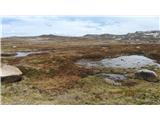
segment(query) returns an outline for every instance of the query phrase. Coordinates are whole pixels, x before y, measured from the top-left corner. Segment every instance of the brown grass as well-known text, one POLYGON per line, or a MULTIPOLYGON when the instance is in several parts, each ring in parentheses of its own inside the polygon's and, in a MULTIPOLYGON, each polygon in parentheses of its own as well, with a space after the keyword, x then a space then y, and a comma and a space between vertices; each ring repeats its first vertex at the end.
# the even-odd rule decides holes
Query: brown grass
MULTIPOLYGON (((138 54, 142 54, 149 57, 154 59, 160 62, 160 44, 110 44, 106 42, 102 41, 98 41, 94 40, 94 41, 87 40, 87 41, 83 40, 79 41, 78 40, 68 41, 60 41, 56 40, 42 41, 38 42, 34 41, 33 42, 24 40, 24 43, 22 40, 14 41, 11 40, 5 41, 2 40, 2 51, 28 51, 49 50, 49 54, 43 54, 31 55, 26 57, 18 58, 2 58, 2 62, 18 66, 21 70, 27 79, 25 82, 25 86, 30 85, 33 87, 27 89, 36 89, 43 93, 51 95, 56 95, 63 94, 70 89, 73 93, 72 88, 77 92, 76 87, 78 83, 78 89, 85 88, 89 93, 93 90, 86 88, 92 86, 94 90, 97 89, 103 93, 91 93, 91 98, 85 98, 90 100, 82 101, 79 103, 99 103, 100 101, 99 99, 107 99, 110 95, 110 94, 114 96, 118 95, 123 96, 134 96, 136 91, 136 90, 123 92, 124 91, 118 90, 116 91, 112 90, 108 94, 108 96, 102 92, 100 88, 95 88, 96 84, 99 84, 99 86, 106 87, 106 85, 103 86, 104 83, 89 80, 88 79, 89 83, 83 79, 89 75, 93 75, 100 72, 115 73, 124 73, 130 75, 132 72, 132 70, 124 69, 90 69, 84 68, 74 64, 77 60, 82 59, 91 59, 95 60, 104 58, 109 57, 114 57, 122 55, 138 54), (96 101, 91 101, 93 96, 97 98, 96 101), (17 46, 16 48, 12 48, 13 44, 17 46), (83 85, 87 85, 86 87, 83 85), (105 97, 103 98, 103 94, 105 97)), ((123 83, 129 87, 135 86, 136 82, 134 81, 127 83, 123 83)), ((8 96, 9 100, 13 98, 13 96, 8 96)), ((5 88, 6 95, 8 91, 5 88)), ((111 87, 107 85, 108 89, 111 87)), ((79 99, 76 96, 75 99, 79 99)), ((55 103, 60 103, 59 101, 55 103)), ((80 92, 78 91, 77 95, 80 92)))

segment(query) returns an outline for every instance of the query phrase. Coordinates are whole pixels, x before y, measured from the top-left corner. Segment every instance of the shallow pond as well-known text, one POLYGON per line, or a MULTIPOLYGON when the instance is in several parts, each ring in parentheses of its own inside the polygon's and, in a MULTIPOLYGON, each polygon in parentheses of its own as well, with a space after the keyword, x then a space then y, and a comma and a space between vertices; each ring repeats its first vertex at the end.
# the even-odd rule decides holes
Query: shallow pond
POLYGON ((25 57, 32 54, 39 54, 43 53, 47 53, 50 51, 37 51, 33 52, 29 51, 22 51, 18 52, 5 52, 1 53, 1 56, 4 57, 25 57))
POLYGON ((156 63, 156 61, 152 59, 148 58, 144 56, 138 55, 130 55, 128 56, 122 56, 114 58, 109 58, 103 59, 99 61, 95 61, 87 60, 83 59, 76 62, 76 64, 86 67, 111 67, 126 68, 139 68, 149 66, 155 66, 160 67, 160 64, 156 63))
POLYGON ((16 52, 15 58, 16 57, 24 57, 28 55, 34 53, 32 52, 16 52))
POLYGON ((36 52, 16 52, 16 55, 13 57, 24 57, 29 55, 34 54, 47 53, 47 51, 38 51, 36 52))

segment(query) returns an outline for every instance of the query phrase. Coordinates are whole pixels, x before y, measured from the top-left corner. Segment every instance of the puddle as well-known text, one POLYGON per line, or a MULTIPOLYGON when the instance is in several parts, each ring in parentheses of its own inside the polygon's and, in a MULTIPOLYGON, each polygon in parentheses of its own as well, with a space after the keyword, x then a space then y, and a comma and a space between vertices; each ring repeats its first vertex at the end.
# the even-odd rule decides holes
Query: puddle
POLYGON ((34 52, 28 51, 24 52, 26 51, 22 52, 23 51, 19 52, 11 52, 1 53, 1 56, 4 57, 25 57, 32 54, 39 54, 43 53, 47 53, 50 51, 38 51, 34 52))
POLYGON ((16 52, 16 55, 13 57, 24 57, 29 55, 34 54, 47 53, 47 51, 39 51, 37 52, 16 52))
POLYGON ((16 55, 13 57, 24 57, 30 55, 28 54, 32 54, 32 52, 16 52, 16 55))
POLYGON ((111 67, 126 68, 139 68, 149 66, 155 66, 160 67, 160 64, 156 63, 156 61, 152 59, 148 58, 144 56, 138 55, 132 55, 128 56, 122 56, 115 58, 111 58, 111 59, 109 58, 103 59, 99 61, 95 61, 85 60, 85 59, 77 61, 76 64, 89 68, 92 67, 111 67))
POLYGON ((138 68, 148 66, 155 66, 153 65, 158 66, 160 66, 155 60, 148 58, 144 56, 136 55, 132 55, 130 56, 121 56, 116 58, 110 59, 104 59, 99 62, 103 65, 105 66, 103 67, 115 67, 130 68, 138 68))

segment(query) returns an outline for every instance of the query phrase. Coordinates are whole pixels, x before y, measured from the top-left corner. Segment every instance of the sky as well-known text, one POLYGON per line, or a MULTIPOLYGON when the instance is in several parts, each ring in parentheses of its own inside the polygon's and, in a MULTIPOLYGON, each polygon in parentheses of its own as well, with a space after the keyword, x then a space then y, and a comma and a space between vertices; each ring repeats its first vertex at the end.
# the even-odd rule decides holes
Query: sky
POLYGON ((159 30, 159 23, 160 21, 158 16, 147 16, 149 17, 143 16, 93 16, 4 16, 0 18, 2 29, 2 37, 11 36, 35 36, 45 34, 50 34, 68 36, 82 36, 86 34, 102 34, 106 33, 113 34, 124 34, 138 31, 142 31, 159 30))

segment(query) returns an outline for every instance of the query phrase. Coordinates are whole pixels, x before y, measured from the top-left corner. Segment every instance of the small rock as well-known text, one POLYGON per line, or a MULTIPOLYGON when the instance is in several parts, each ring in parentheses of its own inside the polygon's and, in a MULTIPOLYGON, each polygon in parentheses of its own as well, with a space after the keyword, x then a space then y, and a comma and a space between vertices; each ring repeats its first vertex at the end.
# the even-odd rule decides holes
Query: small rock
POLYGON ((137 49, 140 49, 140 46, 136 46, 137 49))
POLYGON ((102 77, 104 81, 108 84, 116 86, 121 86, 123 82, 123 81, 127 80, 127 77, 123 76, 125 75, 117 74, 112 74, 102 73, 97 75, 98 77, 102 77))
POLYGON ((135 73, 135 77, 138 79, 142 79, 147 81, 154 82, 158 81, 158 77, 157 79, 158 76, 155 72, 147 69, 141 69, 143 70, 139 70, 135 73))
POLYGON ((101 73, 100 75, 106 78, 108 78, 112 80, 119 81, 127 80, 127 77, 121 74, 111 74, 101 73))
POLYGON ((104 81, 109 84, 112 85, 117 86, 121 86, 122 84, 123 83, 116 81, 118 80, 112 80, 108 78, 104 78, 104 81))
POLYGON ((9 83, 13 82, 20 81, 22 77, 22 73, 17 67, 9 65, 3 64, 1 66, 0 76, 1 78, 1 82, 4 83, 9 83))

